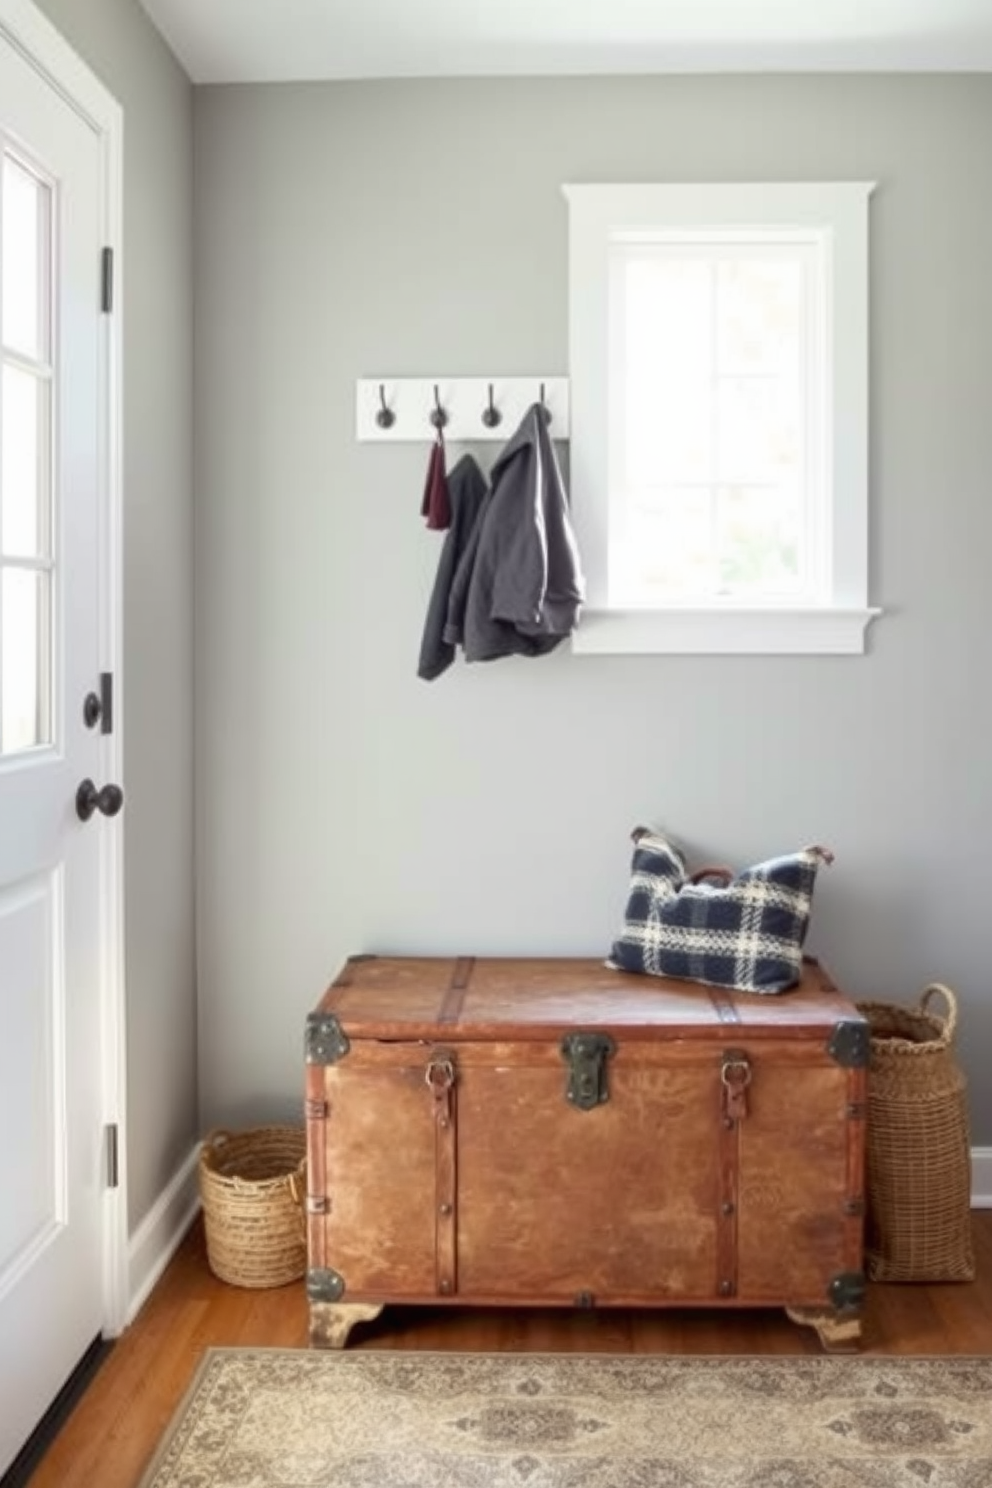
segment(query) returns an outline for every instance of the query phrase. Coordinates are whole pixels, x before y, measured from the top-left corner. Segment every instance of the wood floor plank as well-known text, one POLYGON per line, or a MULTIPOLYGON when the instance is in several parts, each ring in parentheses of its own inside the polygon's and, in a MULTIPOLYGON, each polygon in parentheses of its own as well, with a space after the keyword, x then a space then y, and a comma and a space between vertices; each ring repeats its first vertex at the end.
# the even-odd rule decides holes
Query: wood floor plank
MULTIPOLYGON (((208 1346, 307 1347, 307 1307, 302 1285, 254 1292, 227 1286, 210 1273, 199 1223, 191 1231, 134 1323, 116 1344, 31 1479, 30 1488, 135 1488, 208 1346)), ((355 1328, 349 1348, 522 1352, 541 1351, 691 1354, 819 1354, 820 1346, 812 1329, 796 1327, 779 1310, 701 1311, 576 1312, 568 1309, 387 1308, 377 1321, 355 1328)), ((863 1352, 881 1355, 992 1354, 992 1210, 975 1214, 977 1277, 973 1284, 869 1286, 863 1352)))

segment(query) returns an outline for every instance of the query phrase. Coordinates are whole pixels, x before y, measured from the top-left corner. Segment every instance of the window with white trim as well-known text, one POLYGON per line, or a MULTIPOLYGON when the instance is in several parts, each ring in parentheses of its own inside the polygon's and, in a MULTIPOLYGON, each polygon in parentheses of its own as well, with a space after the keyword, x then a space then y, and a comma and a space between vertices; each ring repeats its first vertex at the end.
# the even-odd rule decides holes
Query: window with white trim
POLYGON ((573 649, 594 652, 860 652, 874 610, 868 606, 868 183, 566 186, 570 220, 571 487, 573 515, 587 576, 587 604, 573 649))

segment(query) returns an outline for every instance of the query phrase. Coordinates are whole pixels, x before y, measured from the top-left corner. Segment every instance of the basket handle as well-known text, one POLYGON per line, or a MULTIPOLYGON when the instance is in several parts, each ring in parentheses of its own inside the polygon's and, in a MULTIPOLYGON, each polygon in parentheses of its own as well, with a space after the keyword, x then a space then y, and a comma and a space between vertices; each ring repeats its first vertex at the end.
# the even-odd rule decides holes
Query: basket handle
POLYGON ((202 1144, 203 1148, 214 1148, 222 1146, 231 1139, 232 1134, 229 1130, 222 1128, 215 1128, 208 1133, 203 1139, 202 1144))
POLYGON ((932 995, 937 992, 943 997, 947 1006, 947 1010, 944 1016, 944 1033, 949 1042, 953 1040, 957 1024, 957 999, 953 991, 945 984, 933 982, 926 987, 921 995, 920 1006, 924 1012, 929 1011, 928 1005, 932 995))
POLYGON ((307 1244, 307 1215, 305 1206, 306 1196, 306 1177, 307 1169, 305 1157, 296 1169, 288 1174, 286 1178, 287 1186, 292 1200, 298 1211, 299 1230, 302 1241, 307 1244))
POLYGON ((694 885, 706 878, 715 878, 721 880, 724 886, 728 885, 734 877, 732 870, 725 866, 710 865, 699 868, 689 876, 688 882, 694 885))

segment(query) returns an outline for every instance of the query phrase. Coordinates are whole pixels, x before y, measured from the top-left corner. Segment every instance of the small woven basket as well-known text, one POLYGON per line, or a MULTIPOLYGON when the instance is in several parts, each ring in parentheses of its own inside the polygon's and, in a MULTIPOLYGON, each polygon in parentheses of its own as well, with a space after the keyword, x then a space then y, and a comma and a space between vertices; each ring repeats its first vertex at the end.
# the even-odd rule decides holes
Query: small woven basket
POLYGON ((957 998, 948 987, 934 982, 925 989, 916 1008, 873 1002, 857 1004, 870 1025, 871 1054, 868 1093, 868 1207, 866 1231, 866 1262, 869 1279, 883 1281, 932 1281, 973 1280, 975 1273, 970 1207, 970 1146, 966 1082, 952 1050, 957 1020, 957 998), (942 1017, 929 1006, 935 995, 942 997, 947 1010, 942 1017))
POLYGON ((208 1262, 215 1275, 233 1285, 250 1288, 278 1287, 303 1277, 306 1267, 306 1244, 301 1202, 305 1187, 305 1132, 301 1127, 271 1126, 234 1133, 221 1130, 211 1133, 202 1143, 199 1160, 199 1185, 204 1215, 208 1262))

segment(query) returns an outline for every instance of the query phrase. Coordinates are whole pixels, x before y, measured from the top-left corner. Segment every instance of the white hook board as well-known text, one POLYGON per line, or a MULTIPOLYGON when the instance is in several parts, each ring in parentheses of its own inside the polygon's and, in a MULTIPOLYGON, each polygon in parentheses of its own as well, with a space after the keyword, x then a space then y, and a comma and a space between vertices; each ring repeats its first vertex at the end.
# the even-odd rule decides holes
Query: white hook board
POLYGON ((524 377, 463 378, 457 377, 396 378, 385 376, 358 379, 356 386, 356 436, 359 441, 391 442, 430 441, 436 436, 430 417, 435 407, 435 385, 439 401, 449 418, 443 430, 446 441, 505 442, 513 433, 527 409, 540 400, 542 383, 544 388, 544 402, 551 415, 549 431, 554 439, 566 439, 569 434, 569 378, 539 375, 524 377), (489 428, 482 419, 488 407, 491 385, 494 405, 501 416, 498 425, 489 428), (384 402, 395 418, 389 428, 376 421, 384 402))

